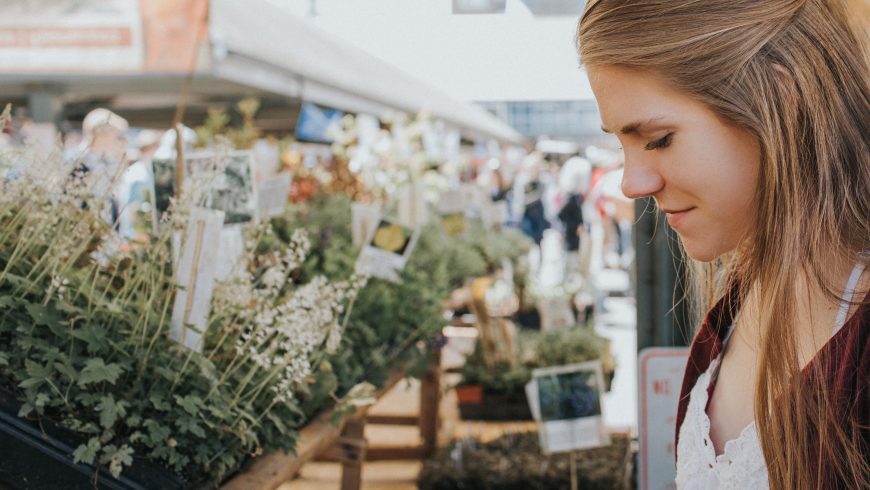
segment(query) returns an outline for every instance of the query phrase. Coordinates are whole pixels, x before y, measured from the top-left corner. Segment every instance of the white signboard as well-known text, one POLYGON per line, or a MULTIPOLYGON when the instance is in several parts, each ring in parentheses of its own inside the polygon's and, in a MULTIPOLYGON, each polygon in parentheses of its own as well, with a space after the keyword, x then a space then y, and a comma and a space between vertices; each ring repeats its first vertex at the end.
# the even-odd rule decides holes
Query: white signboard
POLYGON ((610 444, 610 439, 604 428, 601 401, 604 385, 602 364, 600 360, 575 364, 536 369, 532 373, 532 381, 526 385, 526 392, 532 414, 538 424, 539 439, 543 452, 549 454, 597 447, 610 444))
POLYGON ((640 490, 675 489, 675 453, 674 440, 677 406, 683 377, 690 349, 682 348, 649 348, 642 351, 639 356, 639 437, 640 441, 638 477, 640 490))
POLYGON ((176 275, 177 288, 171 323, 171 337, 187 348, 202 352, 202 335, 207 325, 215 277, 218 249, 216 245, 220 238, 224 217, 224 212, 200 208, 196 208, 192 211, 186 232, 176 275))
POLYGON ((279 216, 284 213, 288 202, 290 186, 292 181, 291 173, 287 172, 282 172, 276 176, 265 179, 258 184, 256 193, 257 203, 257 216, 260 220, 279 216))
POLYGON ((133 0, 58 0, 54 2, 26 0, 3 0, 0 4, 0 72, 46 72, 64 70, 70 72, 97 71, 140 71, 144 62, 143 40, 139 1, 133 0))
POLYGON ((371 234, 371 237, 361 251, 356 263, 355 270, 357 274, 372 276, 395 282, 399 281, 398 273, 405 267, 420 235, 420 229, 413 229, 382 218, 371 234))
POLYGON ((232 274, 234 268, 244 254, 244 235, 243 224, 229 224, 222 227, 219 240, 217 257, 215 265, 215 279, 218 281, 223 281, 229 278, 232 274))

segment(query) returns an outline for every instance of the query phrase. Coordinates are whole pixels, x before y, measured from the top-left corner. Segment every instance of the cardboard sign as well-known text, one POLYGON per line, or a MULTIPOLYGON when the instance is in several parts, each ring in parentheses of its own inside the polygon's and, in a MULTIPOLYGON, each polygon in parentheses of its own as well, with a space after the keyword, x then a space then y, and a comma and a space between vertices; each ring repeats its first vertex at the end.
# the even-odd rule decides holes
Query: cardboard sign
POLYGON ((380 204, 356 202, 351 203, 351 218, 352 238, 353 246, 357 248, 362 248, 368 240, 370 235, 378 224, 381 216, 381 208, 380 204))
POLYGON ((355 270, 357 274, 372 276, 395 282, 399 281, 398 273, 405 267, 420 235, 420 229, 412 229, 382 218, 371 234, 371 237, 363 248, 357 260, 355 270))
MULTIPOLYGON (((220 155, 210 151, 194 153, 185 157, 185 178, 183 184, 187 190, 194 179, 190 178, 221 167, 223 171, 218 174, 210 184, 209 192, 203 197, 203 202, 197 204, 210 209, 224 211, 226 223, 238 223, 251 221, 256 216, 257 210, 256 190, 253 183, 252 153, 248 151, 232 151, 225 155, 220 155)), ((152 168, 155 202, 154 211, 155 215, 154 222, 159 223, 160 219, 167 210, 171 199, 175 194, 175 159, 152 159, 152 168)))
POLYGON ((257 200, 257 217, 261 220, 279 216, 285 212, 288 201, 290 188, 292 181, 292 175, 288 172, 283 172, 276 176, 265 179, 258 185, 256 194, 257 200))
POLYGON ((202 336, 207 326, 214 283, 218 248, 215 244, 219 242, 222 225, 225 218, 223 211, 196 208, 192 211, 185 235, 175 279, 178 287, 172 314, 170 336, 187 348, 202 352, 202 336))
POLYGON ((675 454, 674 439, 677 407, 682 381, 689 352, 688 348, 659 348, 646 348, 639 354, 639 446, 638 488, 643 490, 675 489, 675 454))
POLYGON ((575 364, 536 369, 532 373, 532 381, 526 385, 526 392, 532 414, 538 424, 540 444, 545 454, 550 454, 602 446, 610 443, 609 435, 604 431, 601 400, 604 385, 602 365, 600 360, 575 364))

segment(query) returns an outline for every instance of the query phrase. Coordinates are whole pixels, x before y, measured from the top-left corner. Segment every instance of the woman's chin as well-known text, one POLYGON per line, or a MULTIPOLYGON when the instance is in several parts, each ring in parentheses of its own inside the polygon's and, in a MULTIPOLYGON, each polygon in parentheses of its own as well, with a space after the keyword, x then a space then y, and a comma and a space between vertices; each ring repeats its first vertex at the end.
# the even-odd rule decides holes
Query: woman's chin
POLYGON ((720 247, 713 246, 712 244, 698 243, 683 238, 682 241, 686 254, 692 259, 701 262, 712 262, 724 253, 720 247))

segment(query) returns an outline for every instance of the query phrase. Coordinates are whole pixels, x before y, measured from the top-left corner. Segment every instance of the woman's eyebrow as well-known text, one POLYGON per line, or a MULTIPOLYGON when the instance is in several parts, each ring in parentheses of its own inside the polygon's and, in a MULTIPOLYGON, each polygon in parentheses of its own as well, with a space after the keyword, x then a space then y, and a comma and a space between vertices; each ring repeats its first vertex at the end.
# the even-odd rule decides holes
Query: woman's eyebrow
MULTIPOLYGON (((624 126, 620 129, 620 134, 636 134, 649 127, 653 125, 659 120, 663 119, 663 116, 656 116, 644 121, 636 121, 628 124, 624 126)), ((606 133, 611 134, 613 132, 602 125, 601 130, 606 133)))

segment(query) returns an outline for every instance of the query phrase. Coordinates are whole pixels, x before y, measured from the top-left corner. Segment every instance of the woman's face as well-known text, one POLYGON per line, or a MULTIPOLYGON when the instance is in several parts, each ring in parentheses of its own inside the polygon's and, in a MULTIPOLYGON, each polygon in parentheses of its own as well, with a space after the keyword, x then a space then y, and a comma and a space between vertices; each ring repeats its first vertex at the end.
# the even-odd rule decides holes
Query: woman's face
POLYGON ((710 261, 733 249, 755 229, 758 206, 756 196, 761 159, 760 146, 753 134, 728 124, 703 104, 669 87, 664 80, 647 72, 612 65, 588 67, 591 85, 600 108, 604 130, 615 134, 624 146, 625 162, 622 190, 627 197, 638 198, 652 196, 662 212, 666 213, 668 223, 680 236, 689 256, 699 261, 710 261))

